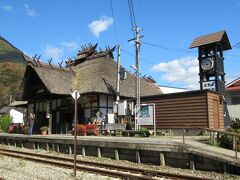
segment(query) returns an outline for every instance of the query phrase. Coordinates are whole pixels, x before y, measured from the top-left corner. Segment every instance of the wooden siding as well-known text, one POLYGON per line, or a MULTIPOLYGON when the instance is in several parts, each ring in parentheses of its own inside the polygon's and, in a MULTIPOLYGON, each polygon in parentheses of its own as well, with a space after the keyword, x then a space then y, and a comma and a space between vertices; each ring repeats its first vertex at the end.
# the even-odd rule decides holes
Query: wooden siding
MULTIPOLYGON (((220 103, 219 94, 211 92, 205 91, 192 91, 188 92, 176 93, 141 98, 141 103, 155 103, 156 113, 156 129, 170 129, 181 128, 180 124, 184 124, 188 126, 194 126, 206 128, 208 127, 212 127, 214 122, 213 119, 213 99, 217 100, 218 103, 220 103)), ((219 104, 219 109, 218 113, 219 119, 220 129, 223 124, 223 118, 222 111, 223 113, 222 105, 219 104)), ((151 129, 153 127, 147 126, 151 129)))
POLYGON ((222 99, 220 94, 212 93, 208 92, 208 108, 209 124, 209 128, 214 128, 223 129, 224 127, 224 114, 223 99, 222 99), (214 102, 218 104, 217 112, 213 112, 215 111, 214 102), (216 119, 216 113, 218 114, 216 119), (216 127, 218 123, 219 127, 216 127), (219 122, 216 122, 217 121, 219 122))

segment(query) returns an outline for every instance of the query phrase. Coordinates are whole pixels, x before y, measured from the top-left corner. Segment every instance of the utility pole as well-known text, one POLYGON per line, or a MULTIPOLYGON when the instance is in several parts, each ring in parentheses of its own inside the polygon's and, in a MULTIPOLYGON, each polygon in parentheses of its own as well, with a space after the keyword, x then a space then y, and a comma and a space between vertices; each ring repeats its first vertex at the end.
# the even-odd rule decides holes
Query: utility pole
POLYGON ((117 60, 117 76, 116 91, 116 97, 117 105, 119 100, 120 100, 120 45, 118 45, 118 49, 117 60))
MULTIPOLYGON (((140 106, 140 47, 141 43, 140 42, 140 38, 144 37, 145 36, 140 36, 140 32, 142 29, 137 26, 135 27, 137 28, 133 29, 135 31, 136 35, 136 37, 132 39, 129 40, 129 42, 135 40, 136 54, 136 80, 135 89, 136 105, 136 112, 137 110, 140 106)), ((140 128, 136 126, 136 119, 135 121, 135 130, 136 130, 140 128)))
POLYGON ((118 122, 118 111, 120 96, 120 45, 118 45, 117 64, 117 74, 116 89, 116 105, 117 111, 116 118, 118 122))

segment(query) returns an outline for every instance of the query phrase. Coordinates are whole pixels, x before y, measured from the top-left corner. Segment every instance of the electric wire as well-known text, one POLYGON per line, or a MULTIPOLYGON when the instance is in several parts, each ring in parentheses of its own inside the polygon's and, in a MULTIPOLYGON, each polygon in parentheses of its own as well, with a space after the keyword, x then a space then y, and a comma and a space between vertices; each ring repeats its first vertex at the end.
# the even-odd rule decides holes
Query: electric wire
POLYGON ((131 2, 130 1, 132 0, 128 0, 128 8, 129 14, 131 25, 132 30, 133 34, 134 39, 135 38, 134 29, 134 23, 132 10, 131 6, 131 2))
POLYGON ((135 15, 134 10, 133 2, 134 1, 130 0, 131 3, 132 15, 135 28, 137 27, 135 15))
POLYGON ((188 54, 194 54, 194 52, 188 50, 175 48, 168 47, 152 43, 147 42, 145 41, 141 41, 142 43, 155 47, 162 49, 169 50, 169 51, 173 51, 180 52, 188 54))
MULTIPOLYGON (((151 65, 155 65, 157 63, 153 63, 153 62, 148 60, 148 59, 141 57, 141 61, 142 59, 145 63, 146 62, 151 65)), ((123 49, 121 49, 121 51, 128 55, 132 57, 134 57, 136 56, 123 49)))
POLYGON ((118 40, 117 31, 115 20, 114 13, 113 9, 112 0, 110 0, 110 4, 112 16, 114 20, 113 23, 115 35, 116 44, 118 44, 118 40))

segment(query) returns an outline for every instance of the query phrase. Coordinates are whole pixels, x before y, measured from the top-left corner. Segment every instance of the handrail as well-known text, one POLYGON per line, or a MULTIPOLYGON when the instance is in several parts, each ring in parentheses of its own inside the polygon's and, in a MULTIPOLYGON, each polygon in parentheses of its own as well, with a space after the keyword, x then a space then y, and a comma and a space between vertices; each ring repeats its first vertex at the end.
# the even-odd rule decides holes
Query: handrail
POLYGON ((182 123, 177 125, 182 125, 181 128, 185 127, 192 128, 200 129, 210 131, 217 132, 230 135, 233 136, 240 137, 240 134, 238 133, 227 132, 224 130, 219 130, 211 128, 205 128, 196 126, 183 124, 182 123))
MULTIPOLYGON (((234 147, 233 145, 233 150, 235 150, 235 156, 237 159, 237 153, 238 149, 237 138, 235 137, 240 137, 240 134, 238 133, 227 132, 223 130, 219 130, 210 128, 207 128, 199 127, 191 125, 187 125, 182 123, 178 123, 179 126, 181 126, 183 139, 183 144, 185 144, 185 131, 186 127, 189 128, 194 128, 198 129, 205 130, 213 132, 216 132, 224 134, 231 135, 233 137, 234 147)), ((214 133, 212 135, 213 143, 214 145, 215 141, 214 133)))

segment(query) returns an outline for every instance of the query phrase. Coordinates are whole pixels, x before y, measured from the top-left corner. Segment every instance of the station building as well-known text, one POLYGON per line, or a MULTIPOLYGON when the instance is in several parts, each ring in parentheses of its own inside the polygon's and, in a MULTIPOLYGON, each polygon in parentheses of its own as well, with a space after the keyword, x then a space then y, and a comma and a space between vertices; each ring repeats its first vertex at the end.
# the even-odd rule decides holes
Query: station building
MULTIPOLYGON (((36 117, 34 127, 34 133, 39 133, 40 126, 48 126, 52 133, 67 133, 71 130, 74 117, 74 101, 71 94, 75 89, 79 92, 81 96, 78 100, 78 123, 87 124, 92 118, 96 117, 96 112, 100 111, 104 117, 108 113, 112 113, 113 109, 113 103, 116 98, 117 65, 113 57, 114 48, 98 51, 96 50, 97 46, 89 44, 78 51, 77 57, 73 59, 68 59, 64 68, 60 62, 59 66, 51 64, 51 60, 47 63, 41 62, 37 57, 31 58, 24 56, 26 61, 28 62, 22 85, 22 99, 28 101, 28 113, 34 113, 36 117)), ((130 72, 126 71, 127 78, 120 80, 120 98, 135 98, 135 75, 131 74, 130 72)), ((145 78, 141 78, 141 96, 158 95, 162 93, 159 87, 151 79, 145 78)))

